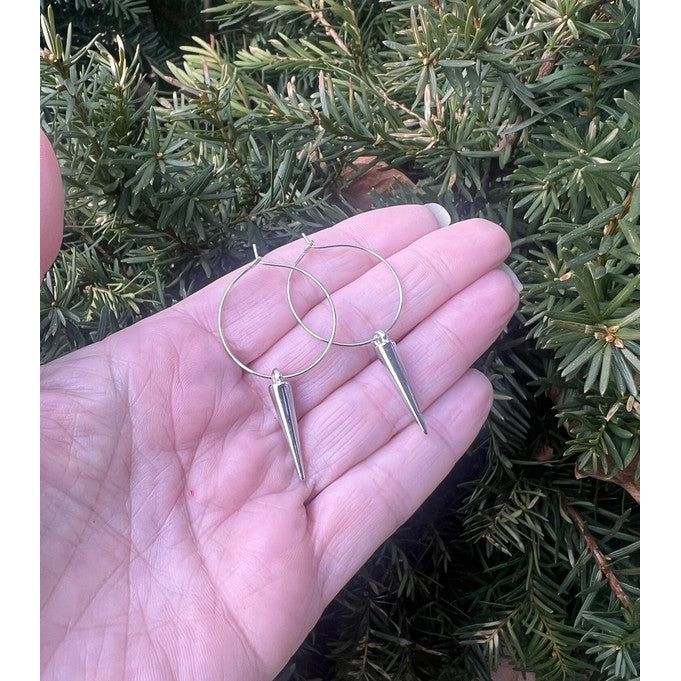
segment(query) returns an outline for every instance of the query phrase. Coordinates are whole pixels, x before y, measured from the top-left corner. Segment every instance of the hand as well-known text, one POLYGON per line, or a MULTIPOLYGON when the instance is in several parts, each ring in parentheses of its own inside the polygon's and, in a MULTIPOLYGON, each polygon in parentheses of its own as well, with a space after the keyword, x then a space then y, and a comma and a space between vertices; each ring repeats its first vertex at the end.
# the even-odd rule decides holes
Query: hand
MULTIPOLYGON (((272 679, 304 639, 326 605, 374 551, 424 501, 469 446, 486 418, 492 399, 489 381, 469 366, 501 332, 517 307, 518 295, 508 275, 496 268, 509 255, 509 240, 501 228, 478 218, 441 228, 428 208, 414 205, 386 208, 354 217, 315 235, 316 244, 347 242, 363 244, 390 258, 406 291, 404 311, 392 332, 426 417, 430 434, 422 435, 371 349, 334 348, 316 369, 293 381, 307 475, 305 482, 299 481, 267 393, 268 382, 242 373, 226 354, 216 332, 217 305, 230 274, 176 305, 104 340, 42 367, 42 666, 45 679, 232 679, 240 681, 272 679)), ((300 367, 319 352, 322 345, 297 327, 285 303, 286 270, 257 267, 236 285, 225 315, 225 330, 243 359, 263 371, 300 367)), ((349 249, 333 249, 307 256, 304 265, 332 291, 339 318, 338 340, 370 334, 391 316, 396 300, 395 285, 385 267, 349 249)), ((329 311, 319 292, 302 286, 306 322, 321 333, 329 328, 329 311)), ((302 248, 300 240, 266 256, 272 262, 292 263, 302 248)))

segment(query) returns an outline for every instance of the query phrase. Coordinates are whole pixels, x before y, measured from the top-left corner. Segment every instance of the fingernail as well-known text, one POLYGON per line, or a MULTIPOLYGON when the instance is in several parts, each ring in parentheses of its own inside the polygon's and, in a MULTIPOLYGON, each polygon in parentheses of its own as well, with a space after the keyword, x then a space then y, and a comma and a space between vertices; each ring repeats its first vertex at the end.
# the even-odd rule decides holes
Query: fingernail
POLYGON ((428 203, 423 205, 428 208, 435 217, 439 226, 442 227, 449 226, 451 223, 451 218, 448 212, 442 205, 435 203, 428 203))
POLYGON ((517 291, 520 292, 523 290, 523 285, 517 276, 511 268, 506 264, 500 264, 499 269, 503 271, 508 275, 517 291))

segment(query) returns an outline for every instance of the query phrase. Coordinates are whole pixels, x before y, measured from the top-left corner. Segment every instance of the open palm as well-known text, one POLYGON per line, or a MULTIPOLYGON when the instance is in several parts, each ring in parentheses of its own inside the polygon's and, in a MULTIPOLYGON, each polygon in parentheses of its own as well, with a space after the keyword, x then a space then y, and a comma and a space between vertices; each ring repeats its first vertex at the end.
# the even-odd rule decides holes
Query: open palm
MULTIPOLYGON (((497 268, 511 248, 505 232, 488 221, 472 220, 441 228, 426 206, 397 206, 360 215, 315 235, 316 244, 358 243, 386 255, 401 277, 405 294, 404 310, 392 333, 428 423, 429 435, 422 435, 371 348, 334 348, 316 369, 293 381, 307 477, 299 481, 267 394, 268 382, 243 373, 226 355, 215 329, 218 301, 231 274, 178 304, 102 341, 44 366, 42 380, 42 666, 45 679, 271 679, 282 668, 333 597, 387 536, 408 518, 447 473, 477 435, 492 402, 488 380, 468 367, 504 328, 517 305, 517 293, 509 277, 497 268)), ((257 267, 235 286, 224 321, 227 334, 244 360, 264 372, 301 368, 324 347, 297 326, 285 303, 286 270, 257 267)), ((309 254, 303 265, 331 290, 339 316, 338 340, 370 336, 394 314, 397 293, 388 269, 348 248, 309 254)), ((300 283, 296 304, 313 330, 329 331, 329 311, 320 292, 300 283)), ((303 247, 299 241, 265 256, 268 261, 292 264, 303 247)))

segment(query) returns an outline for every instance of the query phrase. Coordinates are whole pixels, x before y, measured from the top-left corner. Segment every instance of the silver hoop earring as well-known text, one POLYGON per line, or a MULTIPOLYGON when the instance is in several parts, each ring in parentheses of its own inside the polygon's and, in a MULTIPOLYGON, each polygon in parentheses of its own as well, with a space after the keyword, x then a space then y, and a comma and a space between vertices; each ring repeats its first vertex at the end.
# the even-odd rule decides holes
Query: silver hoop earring
POLYGON ((336 341, 333 337, 328 339, 321 336, 308 327, 296 311, 291 296, 291 281, 294 270, 289 271, 287 283, 287 300, 293 314, 300 325, 313 337, 336 346, 347 347, 359 347, 372 344, 378 357, 388 371, 403 400, 424 434, 428 433, 425 419, 417 401, 403 363, 399 356, 396 344, 386 335, 395 325, 402 311, 404 299, 403 290, 398 274, 394 268, 386 259, 376 252, 368 248, 353 244, 334 244, 322 246, 317 246, 304 233, 302 235, 307 245, 294 264, 296 268, 311 249, 322 250, 336 248, 352 248, 369 254, 381 261, 390 271, 396 282, 399 298, 396 312, 389 325, 381 330, 377 330, 370 338, 354 342, 346 342, 336 341))
POLYGON ((300 438, 292 389, 287 380, 300 376, 317 366, 327 354, 334 342, 337 326, 337 318, 335 306, 329 292, 317 278, 308 272, 294 265, 266 262, 260 257, 254 244, 253 246, 255 259, 236 277, 232 280, 223 293, 218 309, 218 330, 221 341, 229 357, 243 370, 252 375, 271 381, 269 392, 280 424, 285 436, 298 475, 301 480, 305 480, 305 475, 300 438), (222 321, 223 311, 227 297, 239 280, 259 264, 269 267, 288 269, 292 275, 294 271, 300 273, 314 283, 323 293, 331 308, 332 320, 331 336, 325 340, 325 347, 315 360, 303 369, 289 373, 282 373, 275 367, 270 374, 262 373, 251 368, 238 358, 227 341, 223 329, 222 321))

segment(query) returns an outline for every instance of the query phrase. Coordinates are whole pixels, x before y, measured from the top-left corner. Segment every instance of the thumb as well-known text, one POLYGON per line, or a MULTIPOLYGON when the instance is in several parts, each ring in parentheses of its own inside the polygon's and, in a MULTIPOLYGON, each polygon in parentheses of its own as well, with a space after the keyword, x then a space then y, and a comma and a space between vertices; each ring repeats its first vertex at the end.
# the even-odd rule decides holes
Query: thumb
POLYGON ((59 165, 48 138, 41 129, 40 135, 40 258, 41 280, 54 261, 60 248, 63 232, 64 194, 59 165))

